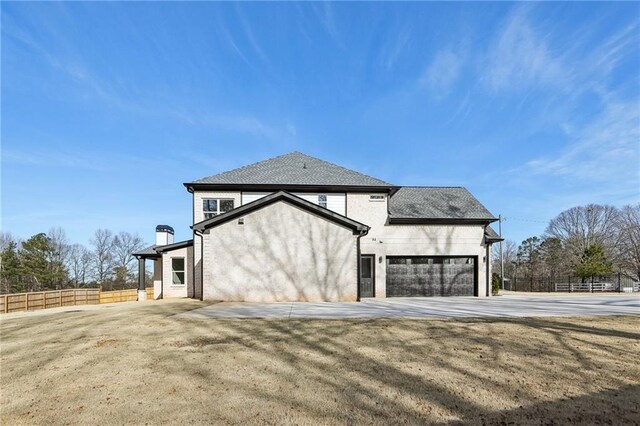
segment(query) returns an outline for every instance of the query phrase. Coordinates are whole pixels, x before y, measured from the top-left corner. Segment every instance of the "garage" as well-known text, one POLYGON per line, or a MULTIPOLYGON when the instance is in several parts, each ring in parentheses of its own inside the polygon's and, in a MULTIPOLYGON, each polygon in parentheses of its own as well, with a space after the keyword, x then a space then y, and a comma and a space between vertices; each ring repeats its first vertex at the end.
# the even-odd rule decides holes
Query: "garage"
POLYGON ((473 296, 478 294, 475 292, 477 280, 477 256, 457 256, 453 257, 435 256, 389 256, 386 260, 386 297, 422 297, 445 296, 473 296))

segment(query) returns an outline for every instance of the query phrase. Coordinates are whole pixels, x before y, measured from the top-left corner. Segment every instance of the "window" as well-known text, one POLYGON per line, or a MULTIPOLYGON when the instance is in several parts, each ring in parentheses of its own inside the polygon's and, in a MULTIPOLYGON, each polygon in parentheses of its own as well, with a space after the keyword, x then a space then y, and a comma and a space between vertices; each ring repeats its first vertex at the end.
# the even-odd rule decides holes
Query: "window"
POLYGON ((385 196, 384 195, 372 194, 369 196, 369 200, 372 201, 383 201, 385 200, 385 196))
POLYGON ((185 258, 172 258, 172 285, 182 285, 186 284, 185 277, 185 258))
POLYGON ((204 219, 208 219, 220 214, 230 211, 234 208, 234 199, 203 199, 203 213, 204 219))
POLYGON ((327 195, 325 194, 319 194, 318 197, 318 204, 320 207, 327 208, 327 195))

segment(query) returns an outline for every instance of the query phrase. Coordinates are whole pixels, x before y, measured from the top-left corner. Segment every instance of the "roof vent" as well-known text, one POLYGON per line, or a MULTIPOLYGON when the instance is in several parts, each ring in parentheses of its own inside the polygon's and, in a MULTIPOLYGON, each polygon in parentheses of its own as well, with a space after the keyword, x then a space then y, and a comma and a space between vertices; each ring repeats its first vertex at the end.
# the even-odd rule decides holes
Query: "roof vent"
POLYGON ((308 168, 306 167, 306 163, 303 163, 303 169, 304 169, 308 168))

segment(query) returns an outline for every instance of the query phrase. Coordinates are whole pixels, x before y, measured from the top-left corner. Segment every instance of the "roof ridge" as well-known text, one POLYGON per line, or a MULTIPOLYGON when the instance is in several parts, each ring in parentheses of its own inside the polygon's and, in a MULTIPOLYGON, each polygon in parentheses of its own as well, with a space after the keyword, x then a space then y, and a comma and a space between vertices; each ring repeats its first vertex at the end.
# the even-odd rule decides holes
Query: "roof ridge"
POLYGON ((252 167, 265 162, 269 161, 292 154, 297 152, 298 151, 294 151, 287 153, 278 155, 274 157, 269 158, 252 163, 237 167, 230 170, 222 171, 221 172, 198 179, 199 180, 206 179, 211 177, 216 176, 229 172, 236 171, 248 168, 248 167, 252 167))
POLYGON ((373 179, 383 182, 389 185, 390 186, 396 186, 388 182, 373 176, 351 169, 348 168, 332 162, 315 157, 309 155, 298 151, 294 151, 311 158, 313 158, 321 162, 326 163, 344 170, 351 173, 356 173, 367 177, 373 179))
POLYGON ((401 185, 400 188, 459 188, 466 189, 466 187, 462 186, 431 186, 411 185, 401 185))
POLYGON ((233 181, 235 177, 244 173, 248 175, 262 169, 267 171, 271 168, 283 167, 291 173, 299 162, 303 169, 305 164, 309 165, 314 164, 320 173, 324 173, 325 179, 327 179, 327 170, 332 170, 332 175, 339 176, 343 176, 348 181, 357 182, 352 185, 359 186, 365 186, 394 187, 395 185, 378 178, 372 176, 308 154, 296 150, 249 164, 214 174, 192 181, 192 183, 204 183, 217 181, 233 181))

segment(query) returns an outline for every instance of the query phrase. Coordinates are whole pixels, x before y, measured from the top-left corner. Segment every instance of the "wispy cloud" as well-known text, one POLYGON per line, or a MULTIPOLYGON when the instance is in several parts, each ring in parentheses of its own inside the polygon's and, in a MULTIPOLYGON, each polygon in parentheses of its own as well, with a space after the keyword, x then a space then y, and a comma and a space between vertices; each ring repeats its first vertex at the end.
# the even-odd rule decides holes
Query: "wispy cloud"
MULTIPOLYGON (((620 89, 622 83, 618 80, 616 89, 610 88, 612 74, 627 60, 637 53, 637 46, 640 38, 637 24, 626 26, 598 43, 593 41, 598 28, 583 30, 571 37, 571 45, 563 48, 550 49, 547 41, 558 37, 552 32, 535 27, 531 6, 519 6, 509 17, 504 29, 498 36, 487 58, 488 66, 482 80, 495 92, 524 94, 523 100, 531 94, 539 94, 542 90, 553 88, 556 93, 549 93, 549 102, 555 105, 553 114, 544 121, 545 125, 554 124, 565 132, 567 142, 557 155, 540 156, 528 161, 512 170, 523 177, 561 177, 577 185, 589 185, 592 191, 617 191, 625 194, 634 193, 640 185, 640 107, 636 98, 629 100, 628 92, 620 89), (585 98, 589 100, 588 114, 584 107, 585 98)), ((638 77, 634 77, 633 93, 637 93, 638 77)), ((543 115, 551 113, 545 109, 537 113, 543 115)))
POLYGON ((526 163, 526 168, 536 174, 545 174, 574 177, 584 182, 593 181, 614 181, 619 182, 623 185, 633 185, 637 189, 640 182, 640 107, 634 102, 610 104, 595 122, 579 130, 575 133, 569 129, 569 136, 572 142, 564 152, 555 158, 544 157, 533 160, 526 163))
POLYGON ((263 62, 269 64, 269 59, 257 41, 252 29, 251 25, 247 19, 241 8, 240 3, 236 4, 236 11, 242 25, 244 32, 249 43, 254 51, 263 62))
POLYGON ((381 51, 381 56, 384 67, 388 70, 392 69, 395 65, 398 59, 409 43, 411 39, 411 32, 406 28, 399 31, 397 37, 387 44, 381 51))
POLYGON ((425 70, 419 82, 421 86, 426 88, 433 92, 437 98, 441 98, 447 96, 458 79, 465 59, 463 54, 457 53, 450 49, 444 49, 437 53, 433 60, 425 70))
MULTIPOLYGON (((119 82, 113 83, 102 78, 81 61, 51 54, 41 47, 38 43, 31 39, 24 39, 29 41, 29 46, 46 60, 50 67, 58 71, 77 84, 80 90, 81 97, 86 100, 98 100, 105 104, 118 109, 142 115, 161 117, 180 121, 189 125, 209 127, 228 132, 258 136, 270 140, 290 139, 296 136, 296 126, 288 120, 277 125, 249 113, 224 111, 224 112, 209 111, 203 112, 199 109, 188 107, 183 100, 176 99, 160 102, 144 93, 139 93, 135 87, 124 87, 119 82)), ((60 158, 61 163, 74 167, 73 156, 60 158)), ((40 161, 33 160, 13 158, 17 161, 40 161)), ((229 38, 230 43, 234 43, 233 39, 229 38)), ((77 164, 85 164, 81 160, 77 164)))
POLYGON ((4 148, 2 154, 2 163, 9 164, 17 164, 29 166, 47 167, 79 169, 95 171, 105 171, 109 170, 111 166, 96 160, 95 156, 84 155, 59 151, 51 152, 24 152, 11 150, 4 148))
POLYGON ((312 8, 316 15, 318 19, 321 23, 326 31, 334 41, 336 43, 342 48, 345 47, 340 33, 338 29, 334 13, 333 6, 331 2, 323 2, 321 6, 319 6, 315 3, 311 3, 312 8))
POLYGON ((490 45, 484 65, 484 74, 481 78, 489 88, 495 91, 513 90, 518 91, 524 90, 531 85, 555 85, 560 84, 564 73, 563 65, 559 59, 553 55, 547 43, 547 34, 539 34, 534 28, 529 18, 531 6, 518 6, 509 16, 504 25, 504 29, 490 45))

